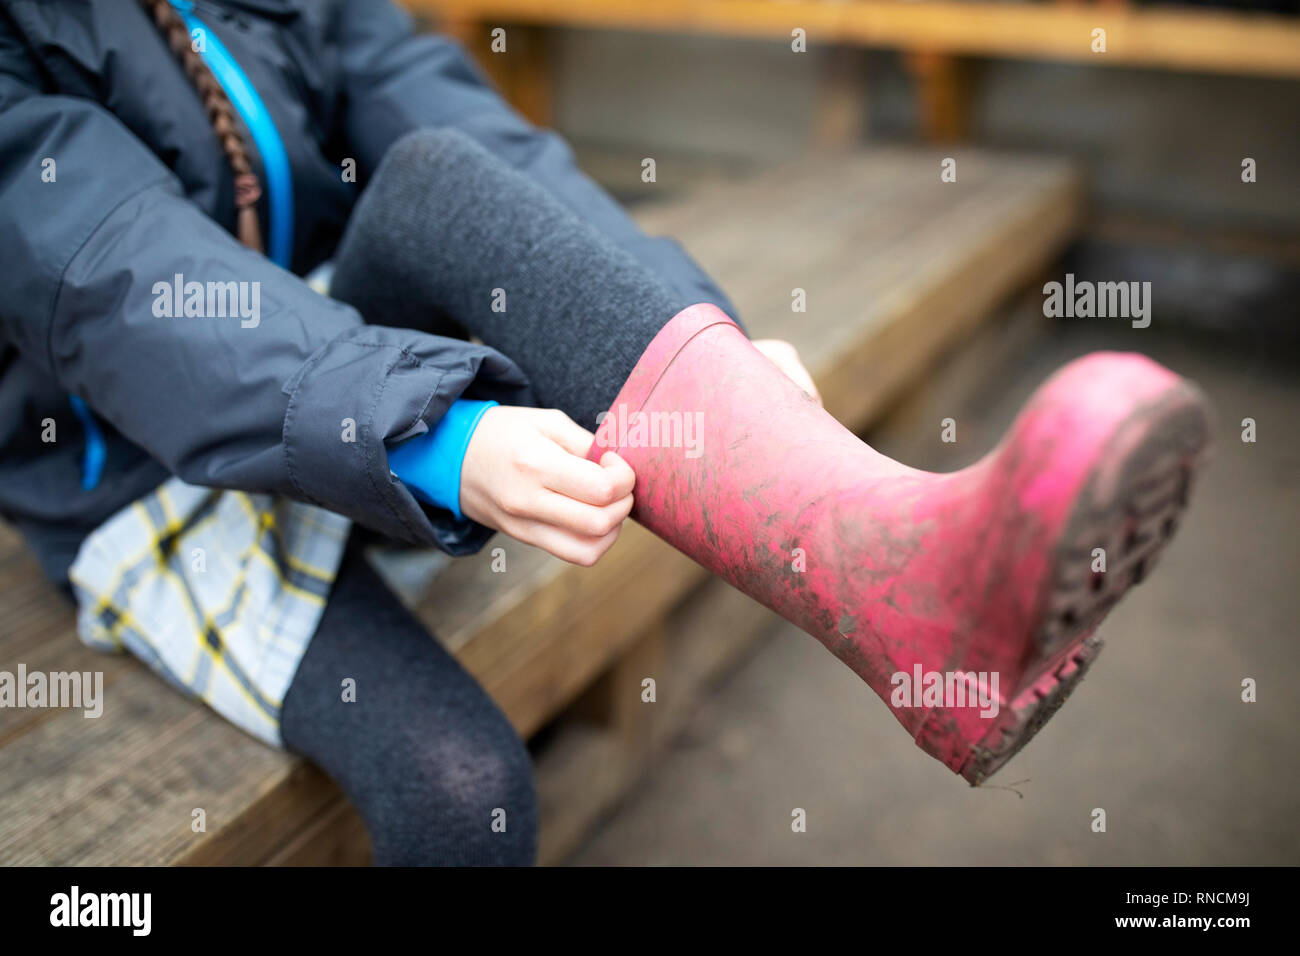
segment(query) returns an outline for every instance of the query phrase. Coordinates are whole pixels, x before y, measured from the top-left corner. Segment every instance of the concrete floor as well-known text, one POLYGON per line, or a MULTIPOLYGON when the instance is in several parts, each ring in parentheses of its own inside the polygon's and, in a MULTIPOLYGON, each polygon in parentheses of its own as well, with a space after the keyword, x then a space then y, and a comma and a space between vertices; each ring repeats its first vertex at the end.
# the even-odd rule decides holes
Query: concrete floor
POLYGON ((1096 348, 1140 349, 1201 383, 1219 417, 1216 453, 1193 495, 1191 510, 1152 577, 1128 595, 1099 630, 1107 643, 1084 685, 1029 746, 982 789, 973 789, 918 749, 871 691, 813 640, 783 622, 701 706, 684 733, 623 806, 574 858, 576 864, 1090 864, 1300 864, 1300 694, 1300 449, 1296 445, 1300 387, 1293 361, 1232 355, 1213 344, 1194 345, 1103 319, 1051 325, 1036 319, 1002 324, 982 334, 966 357, 940 371, 928 392, 871 439, 877 448, 920 467, 946 471, 966 464, 992 445, 1033 387, 1062 362, 1096 348), (950 415, 958 420, 958 444, 939 442, 939 420, 950 415), (1248 415, 1258 422, 1258 443, 1240 441, 1240 420, 1248 415), (1244 677, 1258 681, 1258 703, 1240 701, 1244 677), (807 833, 791 832, 792 809, 807 813, 807 833), (1094 807, 1106 810, 1106 833, 1091 830, 1094 807))

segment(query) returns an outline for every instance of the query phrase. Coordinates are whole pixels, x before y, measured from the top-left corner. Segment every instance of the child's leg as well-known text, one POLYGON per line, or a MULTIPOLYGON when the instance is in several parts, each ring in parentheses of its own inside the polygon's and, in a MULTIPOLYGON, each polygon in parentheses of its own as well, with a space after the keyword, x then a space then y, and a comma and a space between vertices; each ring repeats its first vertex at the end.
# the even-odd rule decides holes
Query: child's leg
POLYGON ((584 428, 593 430, 651 340, 674 315, 693 302, 684 300, 643 266, 550 196, 540 185, 513 170, 459 133, 427 130, 409 134, 391 148, 356 206, 336 255, 330 295, 356 306, 368 323, 448 332, 448 319, 513 360, 526 373, 542 407, 560 408, 584 428))
POLYGON ((532 865, 536 855, 537 811, 530 757, 520 739, 493 701, 406 609, 376 575, 356 547, 351 547, 338 574, 325 612, 284 700, 281 729, 287 747, 313 761, 337 782, 363 816, 372 841, 376 865, 532 865), (355 680, 355 701, 344 701, 343 681, 355 680))

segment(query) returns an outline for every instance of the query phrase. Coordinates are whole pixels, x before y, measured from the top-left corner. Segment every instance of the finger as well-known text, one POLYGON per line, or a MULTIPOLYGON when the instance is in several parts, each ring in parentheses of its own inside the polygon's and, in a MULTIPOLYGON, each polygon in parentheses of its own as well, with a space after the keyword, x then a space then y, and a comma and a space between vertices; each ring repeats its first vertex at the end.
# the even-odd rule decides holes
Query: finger
POLYGON ((630 464, 614 451, 608 451, 600 458, 600 466, 606 471, 614 485, 614 493, 621 498, 632 494, 635 486, 636 476, 630 464))
POLYGON ((630 492, 625 473, 618 468, 606 468, 581 456, 571 453, 556 445, 550 445, 550 452, 544 452, 539 471, 543 486, 549 490, 591 505, 600 506, 610 505, 624 497, 630 492))
POLYGON ((779 340, 762 340, 754 344, 782 373, 821 405, 822 399, 810 374, 800 360, 796 349, 789 343, 779 340))
POLYGON ((513 537, 540 548, 565 561, 589 568, 605 554, 617 539, 621 526, 616 527, 607 534, 597 538, 580 536, 560 528, 529 519, 521 519, 510 533, 513 537))
POLYGON ((558 409, 547 409, 538 418, 537 428, 542 434, 550 438, 566 451, 581 458, 585 458, 595 439, 594 434, 577 424, 566 414, 558 409))
POLYGON ((539 499, 535 508, 529 517, 546 524, 558 527, 585 538, 600 538, 617 528, 629 515, 633 505, 633 497, 629 494, 609 505, 599 507, 583 503, 565 495, 545 491, 539 499))
POLYGON ((784 369, 790 378, 821 405, 822 402, 819 392, 811 376, 802 365, 798 365, 793 368, 784 369))

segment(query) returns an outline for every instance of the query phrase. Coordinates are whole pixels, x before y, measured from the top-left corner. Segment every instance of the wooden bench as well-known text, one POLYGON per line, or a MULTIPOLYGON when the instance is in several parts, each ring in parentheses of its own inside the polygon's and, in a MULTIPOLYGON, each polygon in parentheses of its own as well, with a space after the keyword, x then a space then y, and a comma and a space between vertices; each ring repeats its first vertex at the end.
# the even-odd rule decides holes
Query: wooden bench
MULTIPOLYGON (((731 294, 754 337, 787 337, 800 348, 832 412, 855 429, 867 426, 1015 291, 1039 276, 1079 225, 1082 196, 1078 175, 1061 161, 961 152, 957 183, 941 183, 939 152, 884 149, 814 160, 638 210, 647 230, 676 235, 731 294), (794 288, 806 290, 807 313, 791 311, 794 288)), ((0 671, 103 671, 104 716, 86 720, 79 711, 0 709, 0 864, 353 863, 367 860, 367 842, 358 818, 329 780, 297 758, 269 749, 174 691, 132 659, 95 654, 77 642, 71 606, 40 574, 13 531, 0 529, 0 671), (207 831, 193 832, 192 813, 203 809, 207 831)), ((630 522, 614 550, 593 569, 578 569, 502 537, 477 556, 451 562, 411 598, 421 617, 495 697, 523 736, 534 737, 542 811, 542 860, 559 862, 652 764, 654 754, 681 724, 703 687, 750 645, 771 618, 763 611, 630 522), (640 703, 641 678, 656 677, 658 702, 640 703), (504 548, 508 570, 493 573, 491 547, 504 548)))
MULTIPOLYGON (((1294 17, 1240 11, 1138 6, 1126 0, 1045 0, 1033 3, 1010 3, 999 0, 703 0, 403 0, 414 11, 432 16, 476 53, 509 98, 534 122, 549 123, 550 76, 545 29, 557 27, 717 35, 790 42, 794 28, 804 29, 808 48, 833 46, 895 49, 904 52, 904 64, 917 87, 921 129, 931 143, 960 139, 967 131, 971 58, 994 57, 1289 78, 1300 77, 1300 20, 1294 17), (493 55, 487 43, 489 29, 506 26, 509 33, 508 56, 493 55), (1106 30, 1105 53, 1093 50, 1093 30, 1106 30)), ((861 76, 852 58, 836 57, 829 62, 819 109, 828 114, 843 113, 846 99, 865 111, 861 76)), ((842 115, 820 116, 817 128, 834 140, 843 136, 842 115)))

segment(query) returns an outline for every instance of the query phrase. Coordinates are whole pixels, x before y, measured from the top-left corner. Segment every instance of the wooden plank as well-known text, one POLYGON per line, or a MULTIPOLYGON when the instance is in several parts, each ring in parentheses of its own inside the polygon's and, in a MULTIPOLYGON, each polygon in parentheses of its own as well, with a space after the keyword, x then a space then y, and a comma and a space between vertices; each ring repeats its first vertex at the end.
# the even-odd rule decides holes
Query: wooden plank
POLYGON ((792 3, 787 0, 522 0, 404 0, 409 8, 443 17, 605 29, 642 30, 789 39, 795 26, 806 30, 810 46, 838 43, 972 55, 1081 62, 1099 66, 1123 65, 1203 72, 1300 77, 1300 25, 1292 18, 1268 14, 1141 7, 920 0, 868 0, 792 3), (1092 53, 1092 30, 1106 29, 1107 52, 1092 53))
POLYGON ((813 148, 840 153, 860 148, 865 141, 869 124, 869 105, 866 55, 862 50, 846 47, 840 47, 828 52, 819 78, 812 137, 813 148))
POLYGON ((360 814, 341 795, 284 846, 265 859, 265 865, 278 866, 365 866, 371 863, 370 841, 360 814))
POLYGON ((316 771, 291 756, 271 750, 172 689, 129 655, 104 655, 83 646, 76 637, 73 604, 43 578, 14 529, 0 525, 0 578, 5 586, 5 611, 0 616, 0 670, 13 673, 21 662, 30 671, 102 671, 104 712, 100 718, 85 718, 80 710, 0 708, 0 864, 160 864, 180 862, 248 862, 290 838, 317 806, 339 798, 336 789, 316 771), (195 807, 206 811, 208 831, 196 833, 190 828, 195 807))
POLYGON ((733 296, 743 321, 755 337, 786 337, 800 349, 832 414, 855 429, 879 414, 925 363, 958 340, 1004 296, 1048 262, 1079 227, 1082 203, 1082 184, 1068 163, 959 150, 957 183, 939 182, 941 150, 880 149, 846 160, 816 161, 765 174, 755 181, 716 190, 688 211, 677 205, 650 210, 638 218, 647 230, 679 235, 690 252, 733 296), (791 289, 798 287, 807 293, 807 313, 791 312, 791 289))
POLYGON ((648 630, 634 641, 614 662, 567 710, 576 718, 595 724, 617 736, 624 750, 639 751, 649 742, 650 721, 646 718, 653 710, 643 698, 643 682, 648 679, 659 681, 665 641, 665 628, 662 617, 652 622, 648 630))
POLYGON ((510 581, 511 571, 499 575, 491 571, 491 549, 456 562, 437 580, 417 609, 420 619, 453 648, 459 660, 495 698, 521 735, 528 737, 566 705, 639 636, 646 623, 666 611, 687 590, 706 576, 706 571, 638 526, 629 522, 614 547, 593 569, 571 566, 513 541, 501 541, 508 562, 524 555, 527 578, 522 582, 510 581), (458 617, 466 595, 476 595, 492 609, 489 614, 472 616, 472 627, 459 630, 447 627, 447 619, 458 617), (493 577, 507 593, 505 600, 492 598, 493 577))
POLYGON ((916 83, 920 114, 920 130, 924 141, 928 143, 956 142, 968 137, 970 105, 973 96, 974 66, 969 59, 930 50, 914 50, 905 53, 904 64, 916 83))
POLYGON ((581 712, 568 717, 537 760, 537 777, 541 819, 540 862, 547 866, 562 863, 592 830, 653 767, 659 755, 682 728, 711 685, 740 662, 780 621, 774 614, 716 578, 697 590, 658 627, 651 654, 636 653, 609 682, 598 685, 597 694, 612 694, 611 703, 622 721, 614 724, 588 721, 581 712), (650 704, 641 700, 641 677, 654 676, 657 700, 650 704))
MULTIPOLYGON (((287 755, 267 748, 166 686, 140 666, 107 693, 104 716, 87 720, 78 712, 61 710, 0 750, 0 864, 126 865, 177 862, 209 845, 234 841, 232 825, 254 805, 259 805, 258 834, 247 843, 276 839, 276 825, 298 829, 304 801, 302 788, 293 788, 291 779, 309 772, 287 755), (204 810, 207 832, 192 831, 193 810, 204 810), (265 800, 272 791, 280 795, 278 800, 265 800)), ((247 844, 239 853, 224 856, 246 859, 247 844)))
MULTIPOLYGON (((13 527, 0 524, 0 592, 4 597, 4 609, 0 617, 0 671, 15 673, 20 663, 29 671, 47 673, 58 671, 102 672, 105 694, 132 669, 133 665, 125 656, 105 655, 85 647, 75 636, 73 601, 46 581, 35 559, 13 527)), ((0 708, 0 749, 41 722, 60 713, 53 709, 0 708)))
POLYGON ((553 110, 553 80, 551 68, 551 38, 548 32, 533 26, 514 24, 506 30, 504 51, 493 50, 489 31, 500 24, 489 24, 475 18, 453 14, 441 17, 440 30, 460 42, 484 69, 493 85, 522 115, 535 125, 550 126, 553 110))

